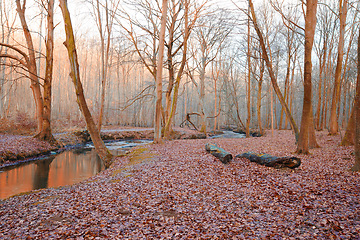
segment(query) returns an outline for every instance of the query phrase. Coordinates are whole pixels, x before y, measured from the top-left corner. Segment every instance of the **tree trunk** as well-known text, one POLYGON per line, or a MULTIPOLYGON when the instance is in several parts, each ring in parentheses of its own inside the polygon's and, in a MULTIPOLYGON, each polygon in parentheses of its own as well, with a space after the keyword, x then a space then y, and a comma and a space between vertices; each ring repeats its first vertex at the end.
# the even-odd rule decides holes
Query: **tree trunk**
POLYGON ((325 37, 323 43, 323 52, 322 56, 319 57, 320 62, 319 63, 319 78, 318 95, 318 99, 316 112, 315 117, 315 125, 317 130, 322 130, 320 126, 321 107, 322 101, 322 89, 323 75, 326 59, 326 55, 327 47, 326 49, 327 43, 326 41, 327 37, 325 37))
POLYGON ((218 147, 216 144, 211 144, 207 143, 205 146, 205 150, 210 153, 217 158, 223 163, 225 164, 229 163, 232 159, 233 158, 231 154, 223 149, 223 148, 218 147))
POLYGON ((162 96, 162 80, 163 58, 164 51, 165 35, 166 28, 167 10, 167 0, 163 0, 162 5, 162 9, 161 26, 159 40, 159 47, 157 64, 156 79, 156 89, 157 95, 155 113, 155 120, 154 139, 154 143, 161 143, 162 141, 161 132, 161 128, 162 96))
POLYGON ((313 109, 311 105, 310 116, 309 133, 309 148, 311 149, 318 148, 320 147, 317 142, 316 138, 315 129, 315 124, 313 116, 313 109))
POLYGON ((350 169, 353 171, 360 171, 360 30, 359 28, 358 44, 357 55, 358 53, 357 59, 358 57, 357 68, 357 74, 356 91, 355 102, 354 106, 355 124, 355 162, 354 166, 350 169))
POLYGON ((214 124, 213 131, 215 132, 217 129, 217 119, 218 115, 217 104, 218 99, 217 90, 217 86, 218 76, 219 70, 217 70, 217 75, 215 79, 214 77, 214 124))
MULTIPOLYGON (((289 33, 290 29, 288 29, 287 32, 287 66, 285 79, 284 90, 284 96, 286 103, 288 103, 287 98, 288 100, 288 87, 290 78, 291 68, 291 61, 292 55, 291 53, 293 45, 292 42, 293 42, 293 38, 290 38, 290 34, 289 33)), ((281 107, 279 124, 278 127, 280 131, 282 128, 283 117, 284 109, 285 108, 281 107)), ((286 123, 284 127, 286 130, 286 123)))
POLYGON ((340 145, 343 146, 347 146, 354 145, 355 135, 355 121, 354 117, 355 109, 355 103, 353 109, 352 107, 350 118, 349 118, 345 134, 342 140, 340 145))
MULTIPOLYGON (((105 66, 105 41, 103 33, 102 25, 102 21, 100 11, 100 5, 99 0, 97 0, 96 11, 97 9, 96 15, 97 13, 98 28, 100 36, 100 51, 101 71, 100 75, 101 81, 101 89, 100 102, 100 106, 99 117, 97 127, 100 132, 101 129, 101 125, 102 127, 104 109, 105 97, 105 91, 107 66, 105 66)), ((110 36, 107 37, 110 38, 110 36)))
POLYGON ((60 6, 62 13, 65 25, 66 40, 64 43, 68 51, 69 60, 70 64, 70 77, 71 77, 75 87, 75 91, 79 107, 85 119, 88 130, 98 155, 103 162, 107 169, 111 164, 112 159, 112 155, 106 147, 100 136, 100 133, 93 119, 89 109, 87 105, 83 90, 82 84, 80 80, 80 74, 75 42, 70 15, 67 6, 67 0, 60 0, 60 6))
POLYGON ((32 37, 26 21, 25 14, 25 1, 22 7, 20 1, 21 0, 16 0, 17 10, 20 19, 26 42, 28 50, 28 54, 29 60, 27 64, 27 68, 29 72, 29 76, 31 83, 31 87, 33 94, 35 102, 36 109, 37 129, 37 133, 40 133, 43 129, 43 100, 40 87, 39 80, 37 74, 37 70, 35 53, 35 49, 33 45, 32 37))
MULTIPOLYGON (((263 130, 261 116, 261 97, 262 87, 264 71, 264 62, 265 61, 261 60, 260 67, 260 76, 258 82, 257 102, 257 113, 258 125, 261 136, 264 133, 263 130)), ((260 59, 261 57, 261 52, 260 54, 260 59)))
POLYGON ((304 92, 303 107, 301 123, 301 129, 297 146, 297 153, 309 154, 309 130, 311 125, 310 122, 312 119, 311 114, 312 116, 312 109, 311 105, 312 103, 311 99, 312 95, 312 62, 311 57, 315 31, 316 21, 317 0, 308 0, 306 8, 305 25, 305 41, 304 64, 304 92))
POLYGON ((334 87, 331 107, 329 127, 330 127, 329 132, 330 135, 334 135, 338 133, 339 129, 338 122, 338 115, 337 110, 340 100, 340 88, 341 84, 340 83, 342 70, 342 66, 344 51, 344 45, 345 31, 347 12, 347 0, 342 0, 344 1, 339 1, 339 8, 340 30, 339 37, 338 50, 337 63, 335 72, 334 87))
POLYGON ((261 165, 267 166, 268 167, 281 168, 285 168, 285 167, 293 169, 299 167, 301 163, 300 159, 296 157, 278 157, 267 154, 261 153, 247 152, 242 154, 236 155, 237 158, 246 158, 250 160, 251 162, 255 162, 261 165))
POLYGON ((205 53, 206 49, 203 42, 200 48, 201 48, 201 57, 200 70, 199 79, 200 85, 200 98, 199 105, 201 117, 201 125, 200 132, 202 132, 206 134, 206 123, 205 106, 204 107, 205 101, 205 77, 206 59, 206 55, 205 53))
MULTIPOLYGON (((172 99, 171 97, 175 82, 175 72, 173 58, 173 53, 174 35, 175 21, 173 16, 169 28, 168 38, 167 45, 167 56, 168 76, 168 81, 169 81, 165 94, 165 122, 166 122, 164 130, 164 138, 167 138, 170 134, 171 130, 172 132, 171 125, 170 113, 172 106, 172 99)), ((175 8, 175 5, 173 5, 173 8, 175 8)), ((171 10, 175 11, 174 9, 171 10)))
POLYGON ((171 107, 167 121, 165 125, 165 131, 163 131, 167 134, 165 136, 169 134, 171 131, 171 125, 173 122, 176 111, 178 99, 179 90, 180 84, 187 59, 187 51, 188 41, 190 34, 190 30, 188 22, 188 18, 189 2, 186 0, 184 2, 184 12, 185 10, 184 17, 184 34, 183 47, 183 51, 181 63, 180 67, 177 73, 174 89, 173 98, 172 102, 171 107))
POLYGON ((53 67, 53 61, 54 39, 54 26, 53 22, 54 8, 54 0, 48 0, 47 19, 47 27, 46 50, 46 64, 43 95, 44 99, 43 101, 44 105, 43 104, 44 109, 43 114, 43 128, 41 132, 37 135, 35 137, 41 140, 47 141, 52 144, 57 144, 57 140, 53 137, 51 129, 51 111, 52 89, 53 67))
MULTIPOLYGON (((247 43, 247 65, 248 69, 247 78, 247 111, 246 128, 245 133, 246 131, 246 136, 247 138, 250 137, 250 130, 251 112, 251 100, 250 95, 251 91, 250 86, 251 88, 251 74, 250 76, 251 70, 251 59, 250 54, 251 56, 250 43, 251 40, 250 35, 250 17, 248 17, 247 26, 248 24, 247 43)), ((248 8, 248 12, 250 11, 248 8)))
POLYGON ((273 70, 272 64, 269 58, 266 48, 264 39, 257 22, 255 12, 253 5, 252 0, 249 0, 249 2, 251 13, 253 24, 259 38, 259 40, 263 54, 263 57, 266 63, 267 67, 270 77, 272 85, 282 106, 284 107, 287 118, 288 118, 295 135, 296 142, 298 141, 299 131, 294 120, 290 111, 280 90, 273 70))

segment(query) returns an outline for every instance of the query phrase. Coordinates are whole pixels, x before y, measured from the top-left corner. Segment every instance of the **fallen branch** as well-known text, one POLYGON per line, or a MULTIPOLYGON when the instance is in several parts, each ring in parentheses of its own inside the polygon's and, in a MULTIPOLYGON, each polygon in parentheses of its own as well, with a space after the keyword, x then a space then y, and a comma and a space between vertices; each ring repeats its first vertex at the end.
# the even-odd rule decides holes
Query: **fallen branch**
POLYGON ((215 144, 211 144, 207 143, 205 146, 206 151, 210 153, 217 158, 223 163, 225 164, 229 163, 232 159, 233 158, 231 154, 223 149, 219 147, 215 144))
POLYGON ((281 168, 287 167, 292 169, 296 168, 300 166, 301 162, 300 158, 294 157, 276 157, 268 154, 260 153, 249 152, 241 154, 235 156, 241 158, 246 158, 250 160, 251 162, 255 162, 261 165, 264 165, 268 167, 281 168))

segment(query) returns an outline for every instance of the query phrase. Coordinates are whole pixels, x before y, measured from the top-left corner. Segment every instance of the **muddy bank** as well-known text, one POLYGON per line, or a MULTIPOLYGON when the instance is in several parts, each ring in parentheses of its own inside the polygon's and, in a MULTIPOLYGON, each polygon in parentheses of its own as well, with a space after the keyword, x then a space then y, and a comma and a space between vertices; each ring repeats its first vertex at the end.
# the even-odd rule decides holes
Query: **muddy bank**
MULTIPOLYGON (((52 151, 60 151, 65 148, 81 145, 91 141, 89 133, 85 130, 81 131, 77 131, 53 134, 60 146, 51 146, 49 143, 40 141, 30 136, 25 136, 4 134, 0 134, 0 167, 29 158, 35 157, 48 154, 52 151)), ((103 140, 124 140, 147 139, 153 139, 154 131, 152 128, 135 128, 125 127, 117 128, 113 127, 111 128, 106 128, 101 131, 101 136, 103 140)), ((175 129, 172 139, 200 139, 207 138, 205 134, 192 130, 181 128, 175 129)))

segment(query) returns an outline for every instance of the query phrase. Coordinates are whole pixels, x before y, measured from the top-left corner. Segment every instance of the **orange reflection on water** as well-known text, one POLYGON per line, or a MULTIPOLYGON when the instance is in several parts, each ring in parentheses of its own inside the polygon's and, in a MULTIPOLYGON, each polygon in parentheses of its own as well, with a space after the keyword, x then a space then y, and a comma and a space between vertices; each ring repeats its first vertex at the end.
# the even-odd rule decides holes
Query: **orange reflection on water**
POLYGON ((56 156, 22 165, 16 167, 11 169, 0 170, 0 200, 16 194, 42 188, 55 187, 74 184, 93 176, 104 168, 100 160, 97 156, 95 150, 82 152, 72 151, 66 151, 56 156))

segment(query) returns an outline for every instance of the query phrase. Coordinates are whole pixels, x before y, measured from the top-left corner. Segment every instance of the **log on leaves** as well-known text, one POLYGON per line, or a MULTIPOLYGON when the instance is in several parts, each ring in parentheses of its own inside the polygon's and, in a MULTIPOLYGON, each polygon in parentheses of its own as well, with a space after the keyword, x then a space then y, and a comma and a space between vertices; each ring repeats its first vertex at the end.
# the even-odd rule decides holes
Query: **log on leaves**
POLYGON ((223 148, 218 147, 216 144, 211 144, 207 143, 205 146, 206 151, 210 153, 217 158, 223 163, 225 164, 230 162, 232 159, 233 158, 231 154, 223 149, 223 148))
POLYGON ((301 163, 301 162, 300 158, 294 157, 276 157, 268 154, 260 153, 249 152, 241 154, 240 154, 235 157, 242 158, 246 158, 250 160, 251 162, 255 162, 259 164, 264 165, 268 167, 281 168, 285 168, 285 167, 293 169, 299 167, 301 163))

